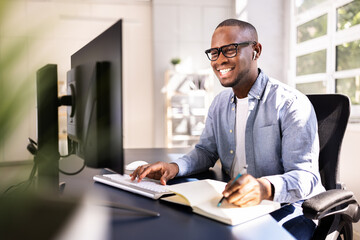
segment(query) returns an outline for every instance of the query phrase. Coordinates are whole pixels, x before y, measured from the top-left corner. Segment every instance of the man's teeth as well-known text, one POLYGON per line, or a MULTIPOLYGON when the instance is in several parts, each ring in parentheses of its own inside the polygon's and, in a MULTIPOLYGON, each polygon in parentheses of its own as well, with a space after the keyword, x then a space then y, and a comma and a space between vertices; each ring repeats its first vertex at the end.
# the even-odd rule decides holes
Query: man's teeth
POLYGON ((232 69, 229 68, 227 69, 221 69, 220 72, 222 74, 224 74, 230 71, 232 69))

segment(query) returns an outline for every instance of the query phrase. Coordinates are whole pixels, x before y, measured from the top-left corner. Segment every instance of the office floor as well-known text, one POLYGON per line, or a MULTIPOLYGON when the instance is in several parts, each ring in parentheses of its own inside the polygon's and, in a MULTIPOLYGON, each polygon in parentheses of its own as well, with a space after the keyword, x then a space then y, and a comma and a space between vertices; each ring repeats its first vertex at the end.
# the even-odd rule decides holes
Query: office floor
POLYGON ((354 235, 353 240, 360 240, 360 235, 358 233, 354 232, 354 235))
MULTIPOLYGON (((360 125, 356 124, 349 124, 343 140, 342 147, 340 155, 340 167, 339 171, 340 181, 345 185, 347 189, 353 192, 358 201, 360 201, 360 186, 357 179, 359 179, 358 169, 360 169, 360 162, 358 158, 360 152, 359 145, 360 129, 360 125)), ((360 240, 360 222, 353 224, 354 234, 354 240, 360 240)))
MULTIPOLYGON (((347 189, 354 192, 355 195, 358 201, 360 200, 360 195, 359 197, 360 190, 360 186, 357 180, 355 183, 354 179, 358 178, 349 173, 349 171, 348 170, 348 174, 341 174, 341 180, 344 184, 345 183, 347 189)), ((353 224, 353 231, 354 233, 353 240, 360 240, 360 221, 358 222, 353 224)), ((360 166, 349 165, 346 167, 350 168, 348 167, 355 169, 359 169, 360 166)), ((343 166, 341 171, 344 171, 344 167, 343 166)))

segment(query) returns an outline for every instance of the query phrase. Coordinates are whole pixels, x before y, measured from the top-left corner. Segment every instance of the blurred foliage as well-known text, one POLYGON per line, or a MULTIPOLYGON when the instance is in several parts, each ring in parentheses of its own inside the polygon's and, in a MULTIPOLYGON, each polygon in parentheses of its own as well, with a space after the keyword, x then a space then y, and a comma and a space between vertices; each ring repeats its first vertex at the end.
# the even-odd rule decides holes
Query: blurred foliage
MULTIPOLYGON (((25 116, 26 111, 30 103, 29 99, 33 97, 34 82, 30 78, 30 76, 23 79, 14 79, 14 73, 21 72, 18 65, 19 61, 24 57, 24 53, 29 43, 29 37, 21 37, 19 38, 14 38, 10 44, 5 46, 4 42, 0 42, 0 94, 1 98, 0 105, 0 151, 4 146, 4 142, 19 124, 25 116)), ((0 30, 8 11, 12 6, 13 1, 0 1, 0 30)), ((20 76, 24 74, 19 74, 20 76)))
POLYGON ((296 11, 297 13, 301 13, 321 3, 325 1, 326 0, 297 0, 295 1, 296 7, 296 11))
MULTIPOLYGON (((327 34, 327 24, 328 20, 327 18, 327 14, 326 14, 305 23, 297 27, 297 42, 299 43, 315 38, 322 36, 327 34)), ((360 0, 355 0, 337 9, 337 30, 342 30, 347 29, 360 23, 360 0)), ((303 0, 301 1, 297 1, 297 4, 299 4, 298 9, 301 9, 300 13, 310 8, 315 6, 324 0, 318 0, 316 1, 312 0, 306 1, 308 0, 303 0)))
MULTIPOLYGON (((360 40, 354 40, 356 41, 342 43, 336 46, 336 71, 340 71, 356 69, 360 69, 360 40)), ((297 57, 296 70, 296 75, 298 76, 317 73, 326 73, 326 50, 322 50, 297 57)), ((337 31, 348 29, 360 23, 360 0, 355 0, 337 8, 337 31)), ((299 43, 322 36, 327 34, 327 15, 324 15, 298 26, 297 31, 297 42, 299 43)), ((339 93, 345 94, 350 97, 352 104, 356 105, 360 104, 360 76, 357 76, 335 80, 336 92, 339 93)), ((312 82, 308 83, 297 84, 296 87, 301 91, 305 93, 320 93, 326 91, 326 86, 322 86, 322 82, 312 82)), ((313 7, 324 1, 325 0, 297 0, 296 5, 298 13, 300 13, 313 7)))
MULTIPOLYGON (((336 71, 348 70, 360 68, 360 39, 355 41, 349 42, 336 46, 336 71)), ((344 30, 354 26, 360 23, 360 0, 355 0, 337 9, 337 30, 344 30)), ((347 78, 340 79, 336 79, 336 92, 339 93, 346 94, 351 99, 351 103, 355 105, 360 105, 360 76, 355 76, 347 78)))
POLYGON ((336 57, 337 55, 336 62, 336 71, 347 70, 351 69, 360 68, 360 40, 356 40, 356 41, 346 43, 336 46, 336 57))
POLYGON ((297 57, 296 62, 297 62, 296 67, 296 75, 299 76, 309 74, 321 73, 325 73, 326 71, 326 49, 297 57))
POLYGON ((337 30, 343 30, 351 27, 360 23, 360 0, 355 0, 337 9, 337 30))
POLYGON ((345 78, 341 79, 336 79, 336 93, 340 93, 345 94, 350 98, 352 104, 355 105, 359 105, 360 103, 360 76, 356 76, 356 77, 345 78))
POLYGON ((301 25, 297 27, 297 43, 299 43, 315 38, 322 36, 327 34, 327 14, 326 14, 319 17, 301 25))
MULTIPOLYGON (((0 239, 5 240, 14 239, 12 240, 27 239, 65 239, 66 227, 74 217, 74 213, 79 211, 78 209, 82 203, 82 197, 63 197, 61 198, 35 192, 31 192, 17 192, 12 194, 12 195, 0 196, 0 224, 1 228, 0 235, 0 239)), ((83 225, 80 229, 84 227, 83 225)))
MULTIPOLYGON (((336 64, 336 70, 338 71, 352 69, 356 68, 360 68, 360 39, 355 41, 346 43, 336 46, 336 57, 337 55, 336 64)), ((337 9, 337 20, 338 18, 337 26, 338 30, 348 29, 349 28, 360 23, 360 0, 356 0, 352 2, 341 7, 337 9)))

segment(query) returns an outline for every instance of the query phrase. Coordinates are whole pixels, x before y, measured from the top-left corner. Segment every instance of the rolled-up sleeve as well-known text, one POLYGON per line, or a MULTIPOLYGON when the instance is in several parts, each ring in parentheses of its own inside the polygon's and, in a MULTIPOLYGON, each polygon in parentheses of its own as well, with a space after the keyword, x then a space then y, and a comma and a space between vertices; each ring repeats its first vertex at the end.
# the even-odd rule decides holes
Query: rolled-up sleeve
POLYGON ((280 113, 281 135, 282 133, 281 146, 281 156, 284 173, 270 176, 265 176, 273 185, 275 190, 274 195, 274 201, 281 202, 295 202, 302 199, 306 199, 314 193, 318 193, 324 191, 321 181, 318 168, 319 141, 317 131, 317 119, 313 108, 306 96, 300 95, 292 101, 285 104, 283 109, 280 113))

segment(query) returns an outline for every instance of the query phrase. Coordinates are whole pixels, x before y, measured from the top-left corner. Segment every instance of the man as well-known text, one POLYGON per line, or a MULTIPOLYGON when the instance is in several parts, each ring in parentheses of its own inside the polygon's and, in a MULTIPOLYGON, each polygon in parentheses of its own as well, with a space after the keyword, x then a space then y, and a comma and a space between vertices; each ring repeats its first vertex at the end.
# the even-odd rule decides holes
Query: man
POLYGON ((242 176, 232 185, 228 184, 223 193, 227 201, 241 207, 256 205, 265 199, 272 200, 282 203, 294 203, 273 213, 273 217, 276 219, 296 237, 300 239, 308 239, 312 236, 315 226, 314 222, 302 216, 301 204, 303 200, 324 191, 318 170, 318 161, 319 147, 316 116, 311 104, 305 95, 276 80, 268 78, 263 71, 257 67, 257 60, 261 55, 262 47, 258 40, 257 31, 251 24, 234 19, 228 19, 219 24, 212 35, 211 49, 205 51, 211 63, 212 68, 223 86, 228 88, 215 97, 209 110, 205 128, 199 142, 191 152, 171 163, 158 162, 150 165, 141 166, 132 173, 132 179, 140 181, 146 176, 151 178, 160 179, 162 184, 176 176, 183 176, 208 170, 219 158, 225 171, 233 178, 241 172, 242 176))

